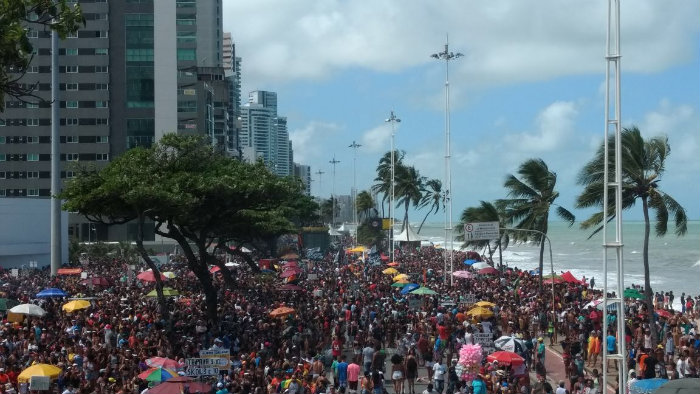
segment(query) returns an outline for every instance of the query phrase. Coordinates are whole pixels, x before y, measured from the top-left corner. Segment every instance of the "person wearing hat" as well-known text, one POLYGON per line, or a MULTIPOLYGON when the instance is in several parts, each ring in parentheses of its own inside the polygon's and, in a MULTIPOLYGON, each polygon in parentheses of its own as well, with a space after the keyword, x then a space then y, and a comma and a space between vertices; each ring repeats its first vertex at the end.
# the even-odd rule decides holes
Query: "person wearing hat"
POLYGON ((544 365, 545 359, 545 345, 541 336, 537 340, 538 343, 536 352, 537 356, 537 360, 535 361, 543 363, 544 365))
POLYGON ((218 394, 228 394, 230 393, 228 389, 226 388, 222 382, 218 382, 216 386, 217 390, 215 393, 218 394))
POLYGON ((486 383, 485 383, 482 375, 478 373, 472 382, 472 393, 475 394, 487 394, 487 392, 486 383))

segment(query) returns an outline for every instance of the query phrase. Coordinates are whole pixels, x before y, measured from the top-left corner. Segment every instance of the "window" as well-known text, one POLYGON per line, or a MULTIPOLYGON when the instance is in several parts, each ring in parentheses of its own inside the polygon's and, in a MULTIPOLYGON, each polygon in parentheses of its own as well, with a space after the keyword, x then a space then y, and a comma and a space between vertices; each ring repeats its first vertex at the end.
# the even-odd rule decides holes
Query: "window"
POLYGON ((33 189, 29 188, 31 189, 27 189, 27 196, 32 197, 38 197, 39 195, 39 189, 33 189))
POLYGON ((95 66, 95 73, 107 73, 108 71, 108 66, 95 66))
POLYGON ((27 68, 27 73, 38 73, 39 71, 39 67, 37 66, 31 66, 27 68))
POLYGON ((96 143, 108 143, 109 139, 109 137, 107 136, 96 136, 96 143))
POLYGON ((154 59, 154 50, 151 48, 137 48, 131 49, 130 47, 127 51, 126 57, 128 62, 152 62, 154 59))
POLYGON ((108 154, 104 153, 102 154, 96 154, 96 161, 107 161, 108 159, 108 154))
POLYGON ((39 104, 37 103, 33 103, 27 102, 26 104, 26 108, 31 109, 37 109, 39 108, 39 104))
POLYGON ((0 136, 0 144, 5 144, 6 142, 6 137, 4 136, 0 136))
POLYGON ((197 102, 195 101, 180 101, 182 102, 178 102, 178 106, 177 111, 180 112, 196 112, 197 108, 197 102))
POLYGON ((66 139, 66 143, 78 143, 78 136, 66 136, 65 139, 66 139))
POLYGON ((66 108, 78 108, 78 101, 66 101, 66 108))
POLYGON ((0 189, 0 195, 1 197, 5 197, 6 195, 6 190, 4 189, 0 189))
POLYGON ((27 139, 27 144, 35 144, 39 143, 39 137, 37 136, 28 136, 27 139))
POLYGON ((177 51, 177 60, 196 60, 196 50, 194 49, 190 49, 178 48, 177 51))
POLYGON ((95 90, 108 90, 108 84, 104 83, 96 83, 95 86, 95 90))
POLYGON ((27 154, 27 161, 39 161, 39 154, 35 153, 31 153, 27 154))
POLYGON ((68 126, 75 126, 79 124, 79 122, 78 118, 67 118, 65 124, 68 126))
POLYGON ((0 179, 6 179, 6 176, 4 171, 0 171, 0 179))
POLYGON ((96 48, 95 51, 95 55, 108 55, 108 49, 104 48, 96 48))
POLYGON ((78 73, 78 66, 67 66, 65 67, 66 73, 78 73))
POLYGON ((177 42, 179 43, 196 42, 196 32, 192 31, 183 31, 181 32, 177 32, 177 42))
POLYGON ((196 15, 182 15, 176 19, 176 24, 179 25, 195 25, 196 23, 196 15))
POLYGON ((31 119, 27 119, 26 122, 27 126, 38 126, 39 124, 39 119, 35 118, 29 118, 31 119))
POLYGON ((106 118, 97 118, 96 121, 96 125, 107 125, 108 123, 108 119, 106 118))
POLYGON ((96 101, 95 103, 95 107, 98 108, 108 108, 108 101, 96 101))
POLYGON ((68 153, 70 154, 66 154, 66 161, 78 161, 79 159, 79 154, 75 153, 68 153))
POLYGON ((28 179, 39 178, 39 172, 37 171, 28 171, 27 173, 27 177, 28 179))
POLYGON ((2 153, 0 153, 0 161, 6 161, 6 154, 2 153))
POLYGON ((106 30, 100 30, 102 31, 97 31, 96 36, 99 38, 108 38, 108 31, 106 30))
POLYGON ((65 178, 73 178, 75 177, 75 173, 72 171, 66 171, 65 174, 65 178))
POLYGON ((38 31, 33 29, 27 29, 26 34, 27 38, 38 38, 38 31))
POLYGON ((65 51, 65 55, 68 56, 77 56, 78 54, 78 49, 76 48, 66 48, 65 51))
POLYGON ((66 86, 66 90, 73 91, 77 91, 79 88, 78 83, 67 83, 66 86))
POLYGON ((6 125, 6 121, 4 119, 0 119, 0 127, 4 126, 6 125))
POLYGON ((67 34, 67 38, 78 38, 78 33, 76 32, 70 32, 67 34))

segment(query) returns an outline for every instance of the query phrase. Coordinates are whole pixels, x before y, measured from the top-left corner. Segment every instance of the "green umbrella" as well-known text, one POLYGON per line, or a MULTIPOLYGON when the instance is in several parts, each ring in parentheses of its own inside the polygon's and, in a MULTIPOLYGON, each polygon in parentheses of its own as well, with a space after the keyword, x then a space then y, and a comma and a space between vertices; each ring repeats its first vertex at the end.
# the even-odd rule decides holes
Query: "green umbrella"
POLYGON ((402 288, 406 285, 410 283, 406 282, 408 283, 403 283, 399 281, 400 282, 394 282, 391 286, 391 287, 402 288))
POLYGON ((1 298, 0 299, 0 311, 4 311, 10 309, 15 306, 19 305, 19 301, 13 299, 1 298))
MULTIPOLYGON (((163 289, 163 293, 165 297, 172 296, 177 296, 181 294, 176 290, 169 287, 164 287, 163 289)), ((153 290, 146 295, 149 297, 156 297, 157 293, 155 289, 153 290)))
POLYGON ((418 288, 410 292, 410 294, 425 295, 434 295, 438 293, 426 287, 421 286, 421 287, 418 288))
POLYGON ((644 295, 639 292, 639 290, 631 288, 628 288, 624 290, 624 297, 627 298, 643 299, 644 295))

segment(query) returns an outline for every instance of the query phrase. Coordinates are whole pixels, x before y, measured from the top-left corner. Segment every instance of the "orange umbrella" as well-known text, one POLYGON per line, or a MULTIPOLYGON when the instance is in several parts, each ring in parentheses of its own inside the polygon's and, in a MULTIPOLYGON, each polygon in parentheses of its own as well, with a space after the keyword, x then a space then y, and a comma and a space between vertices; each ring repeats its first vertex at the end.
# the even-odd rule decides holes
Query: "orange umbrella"
POLYGON ((394 261, 395 262, 388 263, 387 266, 391 267, 395 267, 399 266, 399 263, 394 261))
MULTIPOLYGON (((152 270, 148 270, 148 271, 141 272, 141 273, 137 275, 137 278, 143 281, 150 282, 154 282, 156 281, 154 272, 152 270)), ((161 272, 160 276, 163 281, 167 280, 167 279, 161 272)))
POLYGON ((295 309, 284 306, 280 306, 282 307, 277 308, 270 312, 270 317, 277 318, 285 317, 286 316, 295 313, 295 309))

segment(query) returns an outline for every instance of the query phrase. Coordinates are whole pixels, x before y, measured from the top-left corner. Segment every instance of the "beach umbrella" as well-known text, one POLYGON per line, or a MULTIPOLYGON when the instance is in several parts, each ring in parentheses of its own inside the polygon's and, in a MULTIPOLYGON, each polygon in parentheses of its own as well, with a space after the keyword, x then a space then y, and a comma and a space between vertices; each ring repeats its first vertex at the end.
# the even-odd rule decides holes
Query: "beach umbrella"
POLYGON ((384 274, 391 275, 397 274, 399 272, 396 268, 391 267, 389 268, 385 269, 381 272, 384 274))
POLYGON ((150 382, 162 382, 174 377, 178 376, 177 372, 171 369, 165 368, 156 367, 152 367, 145 371, 142 372, 137 376, 141 379, 150 382))
POLYGON ((366 251, 366 248, 363 246, 356 246, 356 247, 349 249, 348 252, 353 253, 362 253, 366 251))
POLYGON ((410 283, 407 281, 397 281, 392 284, 391 287, 402 288, 408 284, 410 283))
POLYGON ((471 309, 465 313, 474 317, 483 318, 488 318, 492 316, 493 316, 493 312, 489 309, 482 307, 475 307, 471 309))
POLYGON ((51 379, 56 379, 62 371, 62 369, 56 366, 49 364, 35 364, 25 369, 18 375, 17 380, 21 383, 30 381, 32 376, 33 377, 37 376, 42 377, 48 377, 51 379))
POLYGON ((305 290, 301 287, 297 285, 291 284, 284 284, 277 288, 277 290, 282 291, 302 291, 305 290))
POLYGON ((81 280, 79 283, 83 285, 92 286, 108 287, 111 286, 111 282, 107 279, 103 277, 91 277, 81 280))
POLYGON ((663 309, 658 309, 655 311, 658 316, 665 318, 671 318, 673 315, 673 313, 663 309))
POLYGON ((285 270, 281 272, 279 276, 282 278, 285 278, 300 274, 303 271, 299 268, 288 268, 290 269, 285 269, 285 270))
POLYGON ((595 299, 597 300, 593 300, 588 303, 584 305, 584 309, 591 307, 595 307, 594 308, 601 304, 603 301, 603 299, 595 299))
POLYGON ((33 304, 20 304, 10 309, 9 312, 17 314, 21 314, 30 316, 43 317, 47 312, 37 305, 33 304))
POLYGON ((239 265, 241 264, 234 262, 230 261, 226 263, 225 262, 225 266, 230 268, 235 267, 241 266, 239 265))
POLYGON ((297 262, 295 261, 288 261, 283 264, 284 269, 291 268, 297 268, 299 267, 297 262))
MULTIPOLYGON (((154 272, 152 270, 148 270, 140 273, 137 275, 137 279, 147 282, 154 282, 156 281, 154 272)), ((163 280, 167 280, 167 279, 161 272, 160 276, 162 281, 163 280)))
POLYGON ((496 306, 496 304, 491 302, 482 300, 476 303, 475 306, 480 307, 487 307, 487 308, 496 306))
POLYGON ((393 281, 404 280, 410 279, 409 278, 409 276, 405 274, 400 274, 393 277, 393 281))
POLYGON ((91 304, 90 302, 86 300, 72 300, 74 301, 70 301, 62 306, 62 310, 69 313, 75 312, 75 311, 88 308, 92 305, 91 304))
POLYGON ((283 260, 295 260, 299 258, 299 255, 295 253, 291 252, 279 257, 283 260))
POLYGON ((467 271, 455 271, 454 273, 453 271, 453 276, 458 277, 456 278, 468 279, 473 277, 471 273, 467 271))
POLYGON ((211 273, 215 273, 220 271, 222 269, 218 266, 215 265, 213 266, 209 269, 210 274, 211 273))
POLYGON ((421 286, 421 287, 418 288, 414 290, 410 291, 410 294, 424 295, 434 295, 438 293, 435 291, 426 287, 421 286))
MULTIPOLYGON (((176 296, 180 295, 179 291, 169 287, 164 287, 163 290, 163 295, 167 297, 176 296)), ((146 296, 149 297, 157 297, 157 292, 154 288, 153 290, 149 292, 146 296)))
POLYGON ((398 267, 400 264, 398 262, 394 261, 395 262, 388 263, 387 266, 392 267, 398 267))
POLYGON ((561 277, 565 282, 570 283, 581 284, 584 283, 580 280, 575 278, 571 272, 569 270, 561 275, 561 277))
POLYGON ((41 298, 64 297, 66 297, 69 295, 62 290, 58 288, 47 288, 36 294, 36 297, 41 298))
POLYGON ((661 387, 668 382, 668 379, 656 378, 646 379, 638 380, 632 383, 629 388, 629 394, 648 394, 652 393, 656 390, 661 387))
POLYGON ((151 357, 153 358, 146 359, 145 362, 147 366, 155 368, 164 368, 177 369, 181 367, 177 360, 172 359, 163 357, 151 357))
POLYGON ((270 317, 275 318, 285 317, 286 316, 295 313, 295 310, 292 308, 284 306, 282 306, 277 308, 270 312, 270 317))
POLYGON ((494 341, 495 348, 499 350, 512 352, 522 354, 526 350, 526 346, 525 342, 521 339, 510 336, 502 336, 494 341))
POLYGON ((4 311, 13 307, 17 305, 19 305, 19 301, 12 299, 4 298, 0 298, 0 311, 4 311))
POLYGON ((475 270, 483 269, 484 268, 491 267, 488 263, 484 262, 478 262, 471 265, 471 267, 475 270))
POLYGON ((473 264, 477 263, 477 261, 473 259, 468 259, 463 262, 465 265, 472 266, 473 264))
POLYGON ((525 360, 519 355, 513 352, 507 351, 498 351, 487 356, 487 361, 491 362, 496 361, 500 364, 510 365, 515 366, 522 365, 525 360))
POLYGON ((492 267, 487 267, 478 270, 478 274, 484 275, 488 275, 497 274, 500 272, 498 270, 492 267))
POLYGON ((684 378, 682 379, 678 379, 670 380, 663 385, 659 388, 654 391, 653 394, 696 394, 700 392, 700 379, 696 378, 684 378))
POLYGON ((163 272, 162 275, 167 278, 170 279, 176 278, 177 276, 174 272, 170 271, 165 271, 167 272, 163 272))
POLYGON ((631 288, 626 288, 628 289, 625 289, 623 294, 625 299, 626 298, 643 299, 644 295, 639 292, 639 290, 631 288))
POLYGON ((182 376, 178 376, 169 379, 148 390, 146 394, 181 394, 186 392, 191 394, 206 393, 211 392, 212 388, 210 384, 196 381, 190 377, 182 376))
POLYGON ((414 290, 419 288, 420 286, 419 284, 413 283, 408 283, 406 284, 405 284, 400 292, 400 293, 404 295, 409 293, 414 290))

